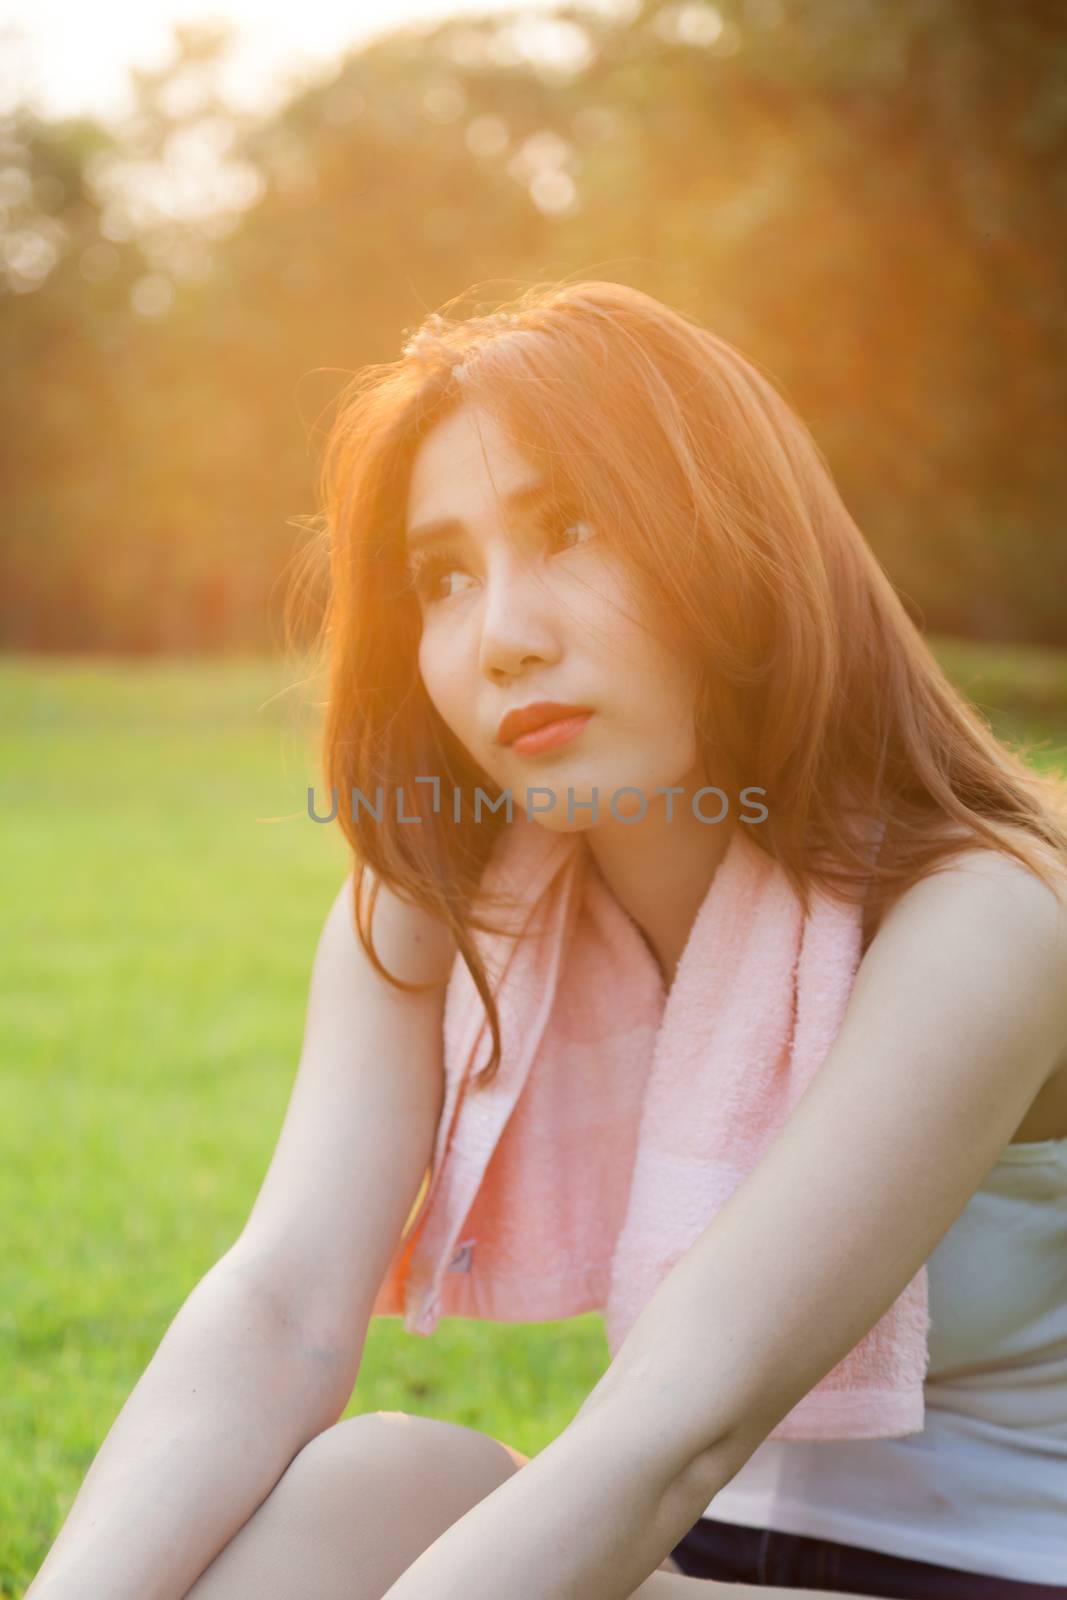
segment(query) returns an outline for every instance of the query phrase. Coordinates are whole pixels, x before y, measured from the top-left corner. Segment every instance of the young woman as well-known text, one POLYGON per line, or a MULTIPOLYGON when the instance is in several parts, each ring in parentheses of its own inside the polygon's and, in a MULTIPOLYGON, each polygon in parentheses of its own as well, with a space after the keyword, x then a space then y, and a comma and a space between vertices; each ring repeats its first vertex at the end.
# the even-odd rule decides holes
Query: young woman
POLYGON ((623 285, 587 282, 528 292, 502 313, 456 321, 430 316, 395 363, 367 370, 346 397, 331 434, 323 481, 331 566, 325 769, 357 867, 328 914, 313 971, 304 1050, 277 1151, 242 1236, 193 1292, 111 1431, 30 1594, 332 1600, 594 1600, 765 1591, 996 1599, 1067 1594, 1067 816, 1063 787, 1003 746, 943 675, 837 495, 810 437, 773 388, 735 351, 688 318, 623 285), (739 832, 783 872, 806 911, 813 888, 861 911, 860 959, 843 1021, 810 1092, 658 1292, 572 1424, 531 1462, 506 1444, 450 1422, 380 1412, 342 1421, 382 1283, 417 1230, 445 1092, 442 1041, 445 987, 463 964, 484 1003, 493 1049, 470 1100, 506 1065, 495 990, 475 933, 493 927, 477 891, 509 824, 504 811, 477 808, 478 791, 573 841, 640 940, 669 995, 698 914, 739 832), (923 1429, 878 1438, 768 1439, 775 1425, 882 1316, 926 1264, 932 1317, 923 1429), (857 850, 849 817, 878 823, 876 857, 857 850), (688 802, 712 785, 727 801, 719 823, 688 802), (381 790, 403 806, 348 806, 381 790), (629 798, 594 813, 594 791, 629 798))

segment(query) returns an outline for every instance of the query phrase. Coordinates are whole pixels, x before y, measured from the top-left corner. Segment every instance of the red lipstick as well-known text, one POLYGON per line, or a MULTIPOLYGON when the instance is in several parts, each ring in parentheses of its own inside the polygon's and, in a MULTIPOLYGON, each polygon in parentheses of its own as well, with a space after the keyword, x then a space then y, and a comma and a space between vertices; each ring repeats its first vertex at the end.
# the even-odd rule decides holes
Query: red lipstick
POLYGON ((592 707, 556 702, 535 702, 527 706, 509 711, 500 722, 497 738, 500 744, 509 745, 520 753, 531 754, 567 741, 580 731, 592 714, 592 707))

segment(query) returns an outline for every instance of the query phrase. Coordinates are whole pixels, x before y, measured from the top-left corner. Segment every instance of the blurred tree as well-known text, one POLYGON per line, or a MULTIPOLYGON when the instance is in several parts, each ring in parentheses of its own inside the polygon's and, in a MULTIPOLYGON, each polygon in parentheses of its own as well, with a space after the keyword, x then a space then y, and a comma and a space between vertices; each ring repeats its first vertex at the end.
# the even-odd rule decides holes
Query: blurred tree
POLYGON ((222 87, 232 36, 215 29, 178 29, 172 63, 136 77, 136 114, 108 131, 84 122, 48 128, 20 109, 6 119, 0 193, 3 466, 9 495, 0 563, 0 641, 19 648, 215 649, 276 644, 281 582, 310 506, 315 453, 332 399, 352 368, 398 354, 404 328, 470 286, 483 302, 505 297, 523 282, 574 274, 623 278, 696 314, 772 372, 811 425, 875 551, 923 624, 955 633, 1067 645, 1066 463, 1055 426, 1067 399, 1061 283, 1067 174, 1067 35, 1052 0, 993 7, 966 0, 614 0, 555 12, 451 20, 431 30, 397 30, 259 119, 233 111, 222 87))

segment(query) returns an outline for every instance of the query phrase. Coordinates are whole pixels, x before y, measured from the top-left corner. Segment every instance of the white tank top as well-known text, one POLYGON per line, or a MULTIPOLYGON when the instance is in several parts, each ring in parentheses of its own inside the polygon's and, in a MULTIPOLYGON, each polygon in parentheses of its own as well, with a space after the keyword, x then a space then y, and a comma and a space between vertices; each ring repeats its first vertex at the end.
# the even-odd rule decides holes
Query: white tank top
POLYGON ((964 1570, 1046 1584, 1067 1583, 1067 1142, 1065 1138, 1007 1145, 975 1194, 929 1256, 930 1358, 925 1387, 926 1420, 922 1432, 893 1438, 840 1441, 764 1441, 703 1514, 716 1520, 822 1538, 964 1570))

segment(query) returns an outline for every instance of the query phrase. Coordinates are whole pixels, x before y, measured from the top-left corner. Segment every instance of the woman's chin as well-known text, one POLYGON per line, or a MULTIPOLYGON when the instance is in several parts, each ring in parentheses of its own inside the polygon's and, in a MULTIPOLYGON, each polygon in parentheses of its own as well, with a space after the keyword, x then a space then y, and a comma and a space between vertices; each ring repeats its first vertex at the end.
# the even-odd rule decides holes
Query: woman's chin
POLYGON ((554 832, 565 833, 586 832, 607 822, 639 820, 643 809, 642 796, 621 785, 594 783, 573 783, 569 786, 549 783, 538 784, 532 780, 524 788, 514 787, 513 792, 516 809, 524 810, 529 819, 554 832), (615 795, 616 787, 625 791, 615 795))

